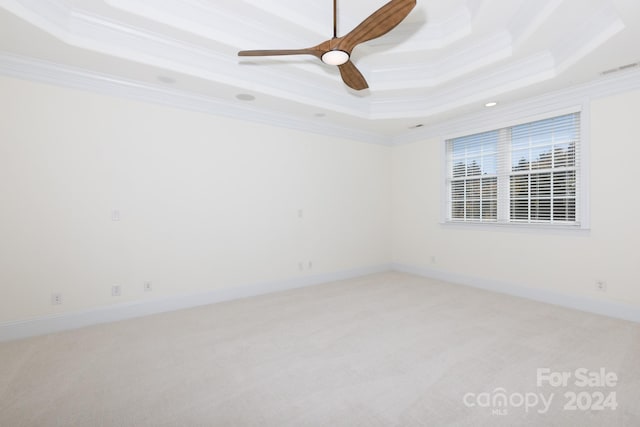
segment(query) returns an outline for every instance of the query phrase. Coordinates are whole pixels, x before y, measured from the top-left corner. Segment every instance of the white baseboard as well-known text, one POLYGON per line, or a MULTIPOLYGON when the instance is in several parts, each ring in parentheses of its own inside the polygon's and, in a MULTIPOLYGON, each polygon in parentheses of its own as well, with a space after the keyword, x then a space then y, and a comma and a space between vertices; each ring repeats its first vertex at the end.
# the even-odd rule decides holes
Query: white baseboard
POLYGON ((626 304, 610 301, 597 300, 581 296, 563 294, 547 290, 525 287, 497 281, 468 276, 460 274, 401 264, 393 263, 391 268, 395 271, 407 273, 443 281, 477 288, 524 298, 587 312, 640 323, 640 308, 626 304))
POLYGON ((545 290, 529 288, 485 279, 420 267, 394 263, 324 274, 320 274, 281 281, 269 282, 218 290, 202 293, 130 302, 82 311, 0 324, 0 342, 65 331, 92 325, 117 321, 248 297, 364 276, 393 270, 452 283, 459 284, 593 313, 640 323, 640 308, 615 302, 590 299, 585 297, 568 295, 545 290))
POLYGON ((13 340, 70 330, 92 325, 117 321, 188 308, 281 291, 358 277, 392 270, 388 263, 376 266, 323 274, 319 274, 281 281, 269 282, 211 291, 210 292, 130 302, 81 311, 0 324, 0 342, 13 340))

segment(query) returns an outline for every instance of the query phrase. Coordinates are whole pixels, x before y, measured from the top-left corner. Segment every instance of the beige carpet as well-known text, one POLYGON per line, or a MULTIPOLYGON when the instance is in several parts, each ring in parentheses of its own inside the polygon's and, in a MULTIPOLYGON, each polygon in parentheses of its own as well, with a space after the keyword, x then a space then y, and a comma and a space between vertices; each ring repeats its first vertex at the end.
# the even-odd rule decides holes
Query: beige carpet
POLYGON ((0 426, 500 426, 640 426, 640 325, 398 273, 387 273, 361 278, 23 340, 0 344, 0 426), (575 386, 575 370, 582 368, 592 375, 601 368, 616 375, 618 380, 604 387, 575 386), (564 410, 572 392, 580 396, 582 408, 614 392, 618 407, 612 411, 610 399, 604 410, 564 410), (571 374, 567 386, 536 385, 538 367, 571 374), (543 404, 533 407, 533 395, 547 398, 555 394, 545 414, 543 404), (487 405, 502 393, 508 397, 506 404, 487 405), (522 399, 530 399, 526 409, 522 399))

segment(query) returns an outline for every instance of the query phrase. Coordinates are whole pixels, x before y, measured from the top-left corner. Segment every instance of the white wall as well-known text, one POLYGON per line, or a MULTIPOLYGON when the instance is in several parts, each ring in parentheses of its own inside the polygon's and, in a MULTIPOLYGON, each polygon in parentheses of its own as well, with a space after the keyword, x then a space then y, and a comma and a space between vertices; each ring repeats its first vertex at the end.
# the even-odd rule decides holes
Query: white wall
POLYGON ((638 192, 638 165, 640 154, 637 132, 640 91, 593 100, 587 107, 590 111, 590 132, 591 160, 590 169, 591 227, 589 231, 516 230, 512 228, 487 228, 459 227, 440 224, 440 207, 442 168, 440 145, 444 142, 439 138, 395 147, 392 153, 392 256, 394 263, 430 271, 439 277, 466 277, 478 281, 502 283, 566 295, 627 304, 640 308, 640 225, 637 214, 640 210, 640 196, 638 192), (595 292, 596 280, 606 280, 608 287, 607 293, 595 292))
POLYGON ((19 80, 0 78, 0 290, 0 323, 81 310, 152 297, 179 295, 386 264, 390 258, 389 228, 390 196, 390 148, 238 121, 19 80), (52 292, 63 293, 63 305, 53 307, 50 300, 52 292), (117 299, 110 294, 112 284, 123 285, 123 295, 117 299), (121 210, 121 222, 111 222, 111 209, 121 210), (143 281, 153 281, 153 292, 143 293, 143 281), (299 272, 299 262, 304 262, 305 272, 299 272), (303 209, 303 219, 298 218, 298 209, 303 209))
POLYGON ((206 115, 19 80, 0 78, 0 291, 0 323, 104 307, 122 302, 187 295, 271 281, 279 281, 394 263, 439 273, 443 277, 468 277, 604 301, 620 302, 640 308, 640 267, 636 245, 640 237, 636 163, 640 155, 635 126, 640 97, 638 91, 596 100, 586 107, 590 113, 591 162, 590 166, 591 230, 569 231, 458 228, 439 224, 441 187, 440 137, 390 148, 206 115), (115 298, 109 294, 112 284, 123 285, 123 297, 115 298), (63 306, 50 305, 52 292, 63 293, 63 306), (595 292, 595 280, 607 280, 608 292, 595 292), (111 222, 111 209, 120 209, 122 221, 111 222), (144 294, 141 284, 152 280, 154 291, 144 294))

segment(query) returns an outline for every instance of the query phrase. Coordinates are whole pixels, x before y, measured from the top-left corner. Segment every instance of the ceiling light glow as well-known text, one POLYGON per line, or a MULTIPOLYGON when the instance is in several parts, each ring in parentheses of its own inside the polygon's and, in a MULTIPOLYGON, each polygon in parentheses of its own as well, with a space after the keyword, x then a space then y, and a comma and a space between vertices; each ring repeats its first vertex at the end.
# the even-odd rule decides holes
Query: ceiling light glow
POLYGON ((349 60, 349 55, 347 52, 340 50, 332 50, 323 54, 321 58, 324 63, 331 65, 341 65, 345 63, 349 60))

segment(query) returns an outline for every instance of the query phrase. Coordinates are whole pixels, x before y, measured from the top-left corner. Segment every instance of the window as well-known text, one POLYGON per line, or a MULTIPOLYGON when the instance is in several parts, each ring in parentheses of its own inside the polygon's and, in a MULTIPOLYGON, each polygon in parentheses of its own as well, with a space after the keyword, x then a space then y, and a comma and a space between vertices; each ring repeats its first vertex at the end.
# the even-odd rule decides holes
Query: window
POLYGON ((506 223, 580 225, 579 191, 580 173, 579 149, 580 145, 580 112, 560 116, 476 134, 446 140, 448 212, 447 220, 451 222, 506 223))

